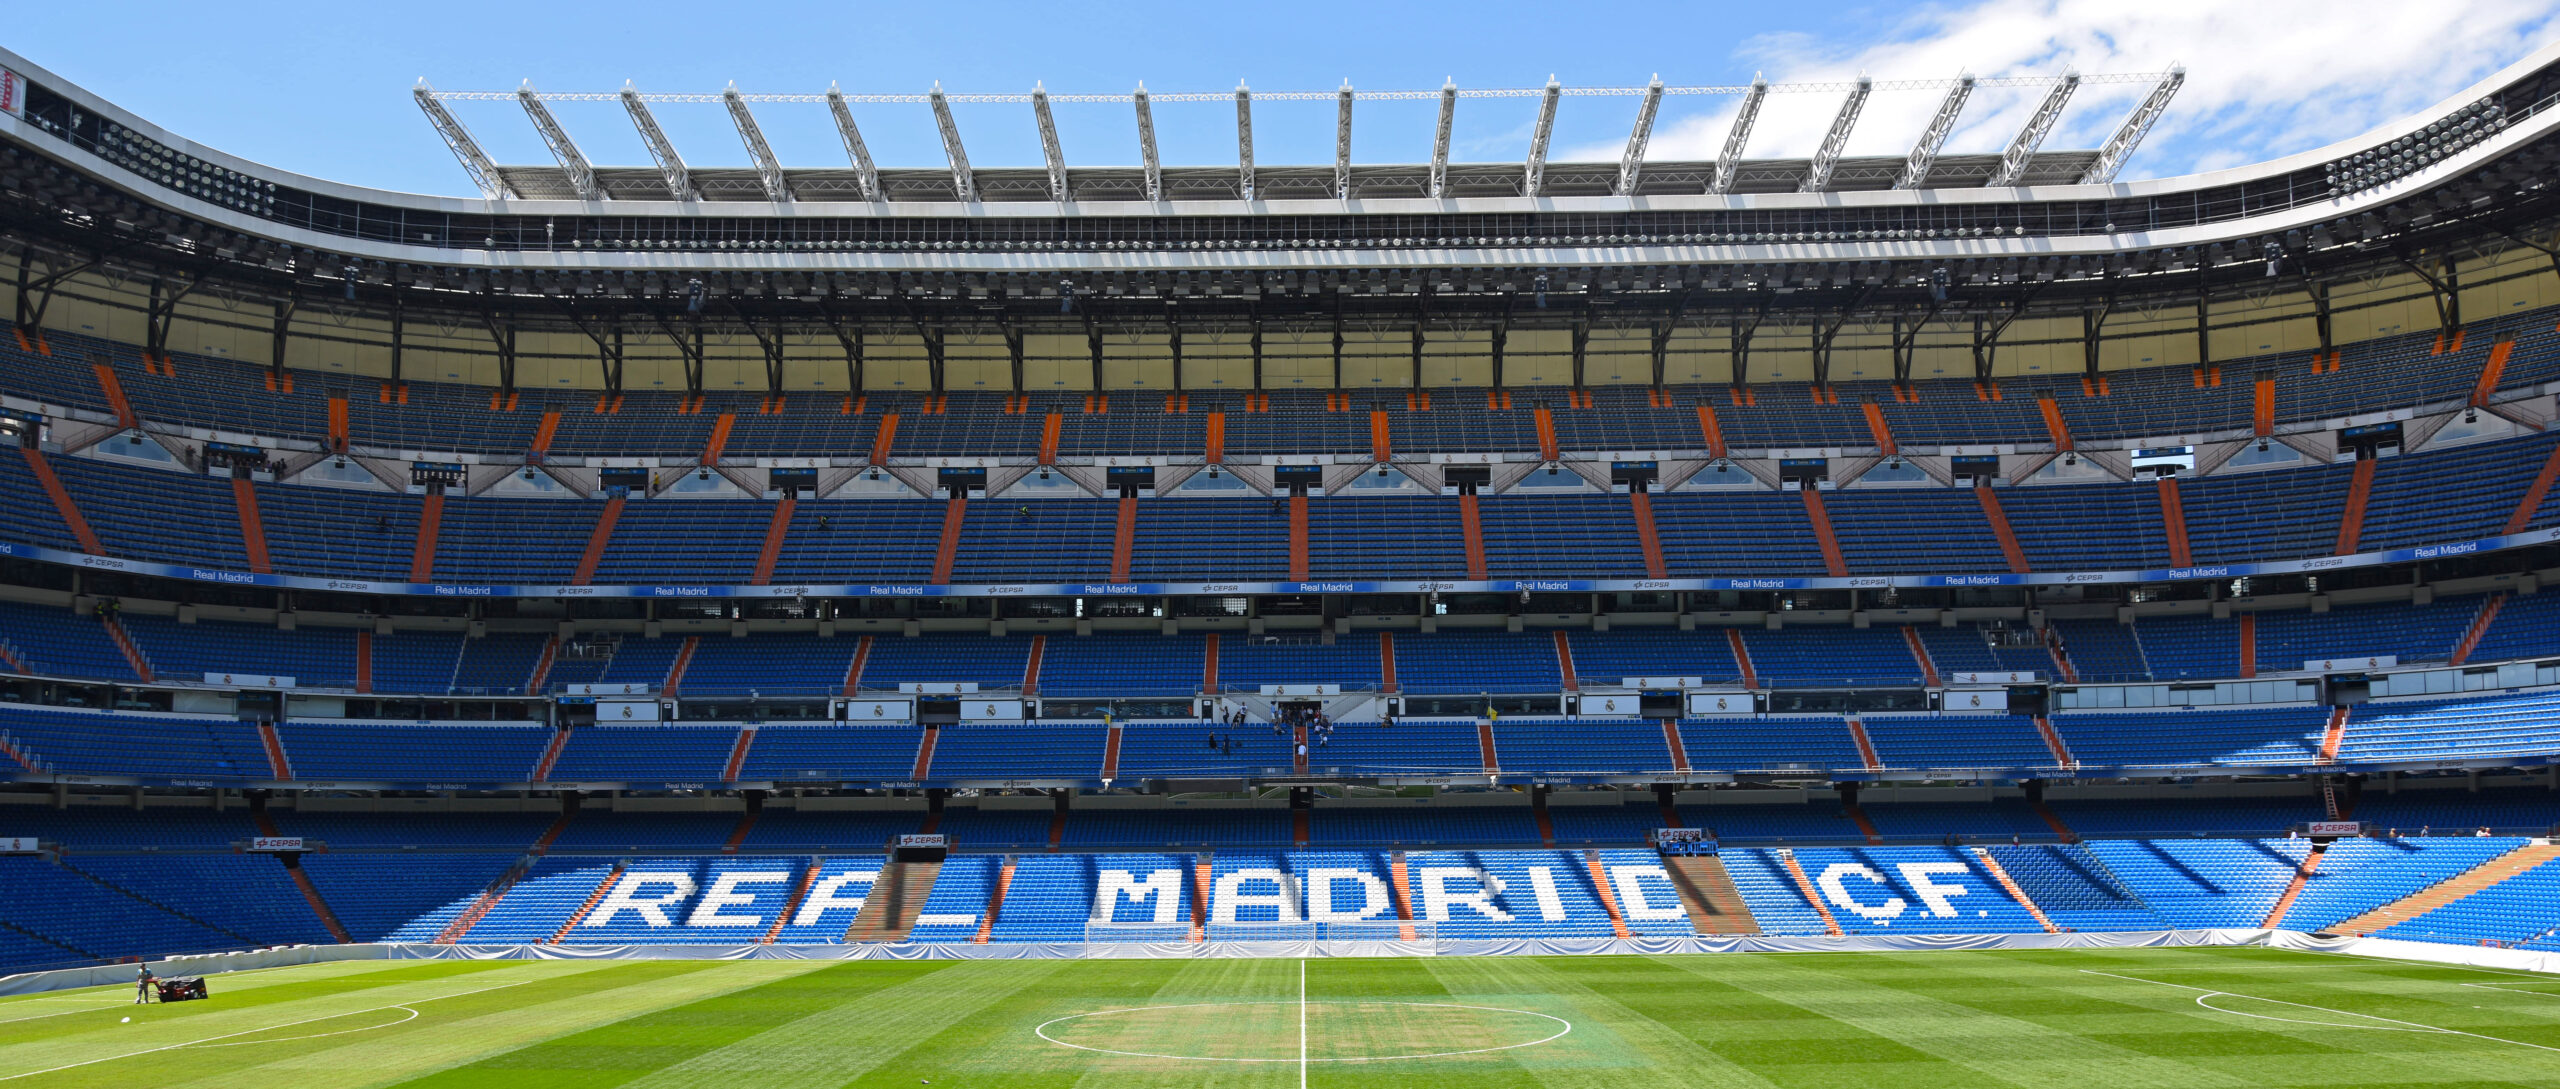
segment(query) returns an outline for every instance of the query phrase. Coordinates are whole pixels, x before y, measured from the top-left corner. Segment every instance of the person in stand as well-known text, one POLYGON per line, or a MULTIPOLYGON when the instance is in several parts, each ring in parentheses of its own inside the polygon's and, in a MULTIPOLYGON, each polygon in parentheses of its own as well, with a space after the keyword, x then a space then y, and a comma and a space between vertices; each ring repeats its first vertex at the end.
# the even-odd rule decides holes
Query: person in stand
POLYGON ((137 980, 137 991, 134 1004, 147 1004, 151 998, 157 979, 147 966, 139 969, 137 980))

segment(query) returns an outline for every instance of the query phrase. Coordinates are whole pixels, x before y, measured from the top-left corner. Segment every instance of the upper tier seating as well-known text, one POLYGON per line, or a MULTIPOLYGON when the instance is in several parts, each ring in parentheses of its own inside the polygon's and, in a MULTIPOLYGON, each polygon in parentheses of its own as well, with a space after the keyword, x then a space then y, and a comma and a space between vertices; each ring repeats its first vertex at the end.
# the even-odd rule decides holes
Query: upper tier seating
MULTIPOLYGON (((48 459, 110 556, 239 572, 251 563, 231 482, 94 452, 48 459)), ((2361 549, 2458 542, 2499 534, 2555 440, 2537 437, 2482 442, 2388 459, 2368 507, 2361 549)), ((355 489, 364 484, 254 483, 270 563, 279 574, 407 582, 424 499, 355 489)), ((745 583, 754 576, 776 505, 764 499, 670 491, 653 498, 626 498, 591 577, 600 584, 745 583)), ((1758 487, 1715 487, 1704 481, 1650 499, 1667 576, 1818 576, 1828 573, 1803 497, 1758 487)), ((441 580, 541 586, 572 583, 607 501, 499 490, 445 498, 431 574, 441 580)), ((949 507, 947 500, 844 495, 795 503, 770 578, 781 583, 924 583, 932 577, 949 507)), ((1828 493, 1825 506, 1850 574, 1961 574, 2009 570, 1974 496, 1925 484, 1857 486, 1828 493)), ((1459 498, 1350 490, 1308 500, 1306 570, 1313 580, 1458 579, 1468 574, 1459 498)), ((1289 503, 1258 497, 1176 495, 1136 499, 1128 577, 1135 581, 1280 581, 1291 576, 1289 503)), ((1116 502, 1083 497, 978 500, 964 509, 949 578, 959 583, 1098 583, 1112 579, 1116 502)), ((1488 576, 1641 578, 1648 570, 1628 498, 1524 487, 1478 499, 1488 576)), ((2163 568, 2169 560, 2158 492, 2151 485, 2108 481, 2005 486, 2000 503, 2032 568, 2040 572, 2163 568)), ((2338 536, 2339 466, 2277 469, 2184 482, 2186 522, 2200 562, 2326 556, 2338 536)), ((78 545, 22 458, 0 467, 0 510, 21 513, 11 539, 70 551, 78 545)), ((2530 517, 2534 526, 2560 523, 2560 504, 2530 517)))
POLYGON ((1197 393, 1171 400, 1150 391, 1116 390, 1105 406, 1081 393, 1031 393, 1029 411, 1008 411, 1009 392, 964 390, 942 395, 934 412, 917 395, 883 389, 859 395, 806 387, 788 392, 778 412, 766 412, 760 392, 708 391, 692 412, 682 391, 629 390, 616 409, 592 390, 532 389, 494 411, 488 387, 412 379, 395 398, 380 380, 308 369, 287 372, 288 386, 271 387, 266 367, 221 357, 176 353, 173 376, 146 373, 134 345, 63 331, 44 331, 49 358, 0 337, 0 390, 35 402, 105 414, 112 409, 89 364, 112 366, 136 413, 156 423, 316 440, 327 433, 331 397, 347 399, 348 438, 358 446, 507 455, 531 450, 546 412, 559 413, 548 447, 556 455, 649 454, 680 458, 702 453, 720 416, 731 417, 725 453, 732 457, 823 455, 867 450, 890 412, 900 419, 893 450, 903 456, 1022 456, 1037 450, 1048 413, 1060 413, 1059 452, 1068 456, 1198 453, 1211 411, 1223 411, 1226 450, 1239 455, 1366 452, 1372 411, 1384 414, 1396 451, 1530 452, 1539 449, 1534 409, 1548 409, 1559 445, 1576 451, 1699 447, 1699 407, 1715 411, 1727 441, 1737 448, 1870 446, 1863 405, 1874 404, 1904 446, 2048 442, 2036 395, 2049 395, 2075 438, 2089 440, 2244 430, 2252 425, 2252 374, 2274 377, 2276 422, 2283 425, 2454 400, 2467 395, 2496 340, 2516 340, 2501 385, 2522 390, 2560 372, 2550 309, 2505 314, 2467 326, 2463 351, 2435 353, 2432 330, 2344 345, 2339 371, 2314 375, 2301 351, 2224 361, 2220 381, 2199 384, 2189 367, 2155 367, 2111 372, 2104 396, 2067 378, 2008 378, 1997 401, 1982 400, 1968 377, 1922 377, 1900 398, 1883 382, 1850 378, 1820 401, 1801 383, 1762 383, 1746 406, 1721 387, 1674 386, 1659 399, 1625 384, 1592 388, 1589 409, 1524 391, 1500 409, 1478 388, 1435 389, 1427 402, 1375 391, 1280 390, 1266 395, 1267 410, 1250 411, 1231 394, 1197 393))

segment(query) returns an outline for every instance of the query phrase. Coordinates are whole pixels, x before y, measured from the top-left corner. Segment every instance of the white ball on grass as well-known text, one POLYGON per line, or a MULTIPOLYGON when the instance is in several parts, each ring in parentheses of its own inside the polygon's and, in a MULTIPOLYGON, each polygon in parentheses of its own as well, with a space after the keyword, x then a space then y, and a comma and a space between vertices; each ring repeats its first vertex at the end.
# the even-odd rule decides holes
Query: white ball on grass
POLYGON ((120 1023, 130 1023, 131 1018, 127 1016, 120 1019, 120 1023))

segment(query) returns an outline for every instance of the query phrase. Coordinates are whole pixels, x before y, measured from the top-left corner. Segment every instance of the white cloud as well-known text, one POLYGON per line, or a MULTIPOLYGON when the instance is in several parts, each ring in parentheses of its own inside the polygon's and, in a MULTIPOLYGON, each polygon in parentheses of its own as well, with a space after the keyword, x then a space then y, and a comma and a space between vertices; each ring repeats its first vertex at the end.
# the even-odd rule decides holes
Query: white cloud
MULTIPOLYGON (((2184 63, 2188 81, 2123 178, 2168 176, 2282 156, 2344 139, 2431 105, 2545 44, 2560 27, 2560 0, 2256 0, 2245 4, 2202 0, 1981 0, 1968 4, 1925 7, 1853 48, 1831 48, 1799 34, 1747 41, 1737 52, 1775 82, 1940 78, 1966 71, 1981 76, 2148 72, 2184 63)), ((1771 94, 1747 152, 1754 158, 1810 155, 1841 103, 1837 93, 1771 94)), ((1849 143, 1849 155, 1900 154, 1927 123, 1941 91, 1901 91, 1873 95, 1849 143)), ((1947 152, 1997 152, 2022 125, 2041 91, 1987 87, 1974 93, 1947 152)), ((2148 85, 2102 84, 2082 87, 2046 147, 2096 147, 2115 128, 2148 85)), ((1711 113, 1667 114, 1647 150, 1649 159, 1711 159, 1719 152, 1739 100, 1717 100, 1711 113)), ((1567 157, 1588 162, 1615 159, 1623 142, 1577 147, 1567 157)))

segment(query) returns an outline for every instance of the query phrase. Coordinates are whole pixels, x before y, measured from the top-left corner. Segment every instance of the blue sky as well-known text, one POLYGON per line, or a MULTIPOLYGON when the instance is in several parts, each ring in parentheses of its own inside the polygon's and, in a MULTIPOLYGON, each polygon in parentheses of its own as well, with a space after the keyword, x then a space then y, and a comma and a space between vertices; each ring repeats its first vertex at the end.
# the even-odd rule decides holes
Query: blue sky
MULTIPOLYGON (((1841 80, 1863 72, 1881 79, 2156 71, 2183 62, 2190 82, 2125 179, 2243 164, 2340 140, 2435 102, 2560 36, 2560 0, 2261 0, 2247 4, 2176 0, 1975 0, 1946 3, 1576 5, 1547 3, 1037 4, 990 0, 970 5, 477 4, 205 4, 35 5, 13 13, 7 46, 178 133, 247 158, 331 179, 401 190, 464 195, 469 184, 410 100, 419 76, 446 90, 612 90, 631 80, 643 90, 817 92, 834 81, 850 92, 1015 92, 1042 81, 1052 92, 1222 91, 1244 81, 1259 91, 1431 89, 1452 78, 1462 87, 1637 86, 1657 74, 1671 85, 1841 80)), ((1334 132, 1330 102, 1258 104, 1255 158, 1263 164, 1330 162, 1334 132)), ((1362 103, 1355 119, 1355 160, 1406 163, 1429 158, 1434 103, 1362 103)), ((1230 163, 1236 153, 1231 106, 1160 103, 1156 125, 1167 164, 1230 163)), ((1526 154, 1533 99, 1462 100, 1453 157, 1513 161, 1526 154)), ((973 164, 1037 165, 1041 154, 1027 105, 973 104, 956 111, 973 164)), ((1134 164, 1135 132, 1126 104, 1060 105, 1062 144, 1071 163, 1134 164)), ((943 154, 925 105, 857 106, 868 143, 882 165, 940 166, 943 154)), ((1614 160, 1633 120, 1633 98, 1565 99, 1553 157, 1614 160)), ((1714 156, 1735 101, 1720 95, 1668 99, 1648 152, 1655 159, 1714 156)), ((760 126, 787 165, 838 166, 845 161, 822 105, 759 106, 760 126)), ((1749 154, 1805 155, 1840 102, 1835 94, 1773 95, 1749 154)), ((746 153, 718 105, 661 105, 657 116, 695 165, 744 165, 746 153)), ((1861 119, 1850 153, 1901 153, 1936 103, 1936 92, 1879 93, 1861 119)), ((591 159, 616 165, 648 162, 618 105, 569 103, 555 109, 591 159)), ((1998 151, 2030 107, 2033 91, 1985 90, 1975 96, 1948 151, 1998 151)), ((512 104, 459 103, 455 111, 500 162, 548 162, 547 154, 512 104)), ((2078 95, 2048 147, 2096 147, 2145 88, 2095 85, 2078 95)))

